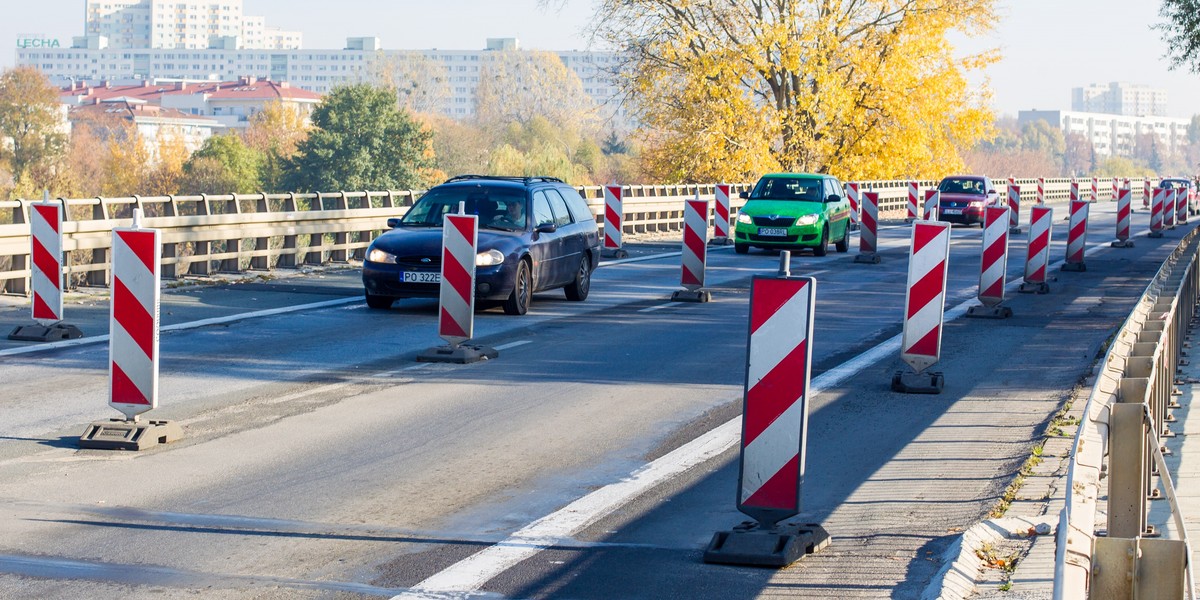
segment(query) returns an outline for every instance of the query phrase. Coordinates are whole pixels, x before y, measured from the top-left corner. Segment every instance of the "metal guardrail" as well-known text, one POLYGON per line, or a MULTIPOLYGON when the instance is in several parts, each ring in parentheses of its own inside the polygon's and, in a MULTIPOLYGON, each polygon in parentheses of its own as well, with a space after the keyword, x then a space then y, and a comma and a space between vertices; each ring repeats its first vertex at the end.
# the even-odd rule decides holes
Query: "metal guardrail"
MULTIPOLYGON (((162 273, 164 278, 292 267, 361 258, 371 241, 381 233, 387 218, 403 215, 420 191, 400 191, 178 196, 64 199, 64 265, 67 287, 108 285, 112 228, 131 225, 132 208, 141 208, 146 218, 142 225, 162 230, 163 246, 162 273)), ((626 185, 624 194, 625 230, 630 233, 680 230, 684 200, 696 197, 713 199, 714 185, 626 185)), ((11 214, 11 224, 0 224, 0 293, 27 294, 29 287, 29 201, 0 201, 0 214, 11 214)), ((863 181, 863 189, 880 193, 880 211, 903 211, 907 197, 907 181, 863 181)), ((603 186, 588 186, 577 188, 598 217, 603 214, 603 186)), ((1070 179, 1045 179, 1047 201, 1066 200, 1070 179)), ((731 212, 735 214, 744 202, 737 193, 749 190, 752 184, 731 184, 731 212)), ((1026 205, 1036 198, 1036 179, 1018 179, 1026 205)), ((1111 198, 1111 179, 1100 179, 1100 200, 1111 198)), ((1134 181, 1135 197, 1140 197, 1141 179, 1134 181)), ((1006 194, 1003 180, 996 180, 997 188, 1006 194)), ((926 188, 936 185, 934 181, 921 181, 926 188)))
POLYGON ((1169 433, 1169 410, 1176 406, 1172 398, 1184 339, 1192 322, 1200 294, 1200 236, 1193 229, 1167 259, 1112 342, 1086 404, 1070 460, 1065 503, 1057 535, 1054 598, 1060 600, 1093 597, 1117 599, 1154 598, 1195 598, 1190 545, 1159 438, 1169 433), (1161 496, 1169 502, 1176 539, 1159 539, 1163 533, 1148 522, 1149 499, 1161 496), (1097 521, 1104 515, 1107 519, 1102 528, 1097 521))

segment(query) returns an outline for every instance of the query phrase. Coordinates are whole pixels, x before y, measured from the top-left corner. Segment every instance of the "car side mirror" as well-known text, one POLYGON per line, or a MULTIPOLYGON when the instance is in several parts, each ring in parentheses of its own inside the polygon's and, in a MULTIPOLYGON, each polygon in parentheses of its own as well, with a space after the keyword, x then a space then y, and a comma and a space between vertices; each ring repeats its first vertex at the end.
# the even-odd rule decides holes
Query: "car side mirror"
POLYGON ((556 225, 552 223, 542 223, 537 226, 536 231, 539 233, 554 233, 557 229, 556 225))
POLYGON ((739 193, 739 197, 742 199, 748 199, 749 197, 749 192, 747 191, 743 191, 739 193))
POLYGON ((987 193, 989 195, 996 195, 998 194, 997 190, 993 189, 989 189, 987 193))
POLYGON ((842 196, 836 194, 832 194, 827 196, 825 200, 828 203, 833 203, 842 201, 842 196))
POLYGON ((401 219, 399 218, 388 218, 386 222, 388 228, 394 229, 399 227, 401 219))

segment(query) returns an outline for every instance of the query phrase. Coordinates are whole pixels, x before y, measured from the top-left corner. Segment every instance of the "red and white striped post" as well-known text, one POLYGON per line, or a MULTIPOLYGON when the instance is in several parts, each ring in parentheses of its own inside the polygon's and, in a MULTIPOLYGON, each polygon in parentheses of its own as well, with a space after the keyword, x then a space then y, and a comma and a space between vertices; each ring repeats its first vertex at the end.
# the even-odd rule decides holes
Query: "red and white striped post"
POLYGON ((800 558, 807 552, 816 552, 828 545, 830 536, 818 525, 799 526, 779 523, 800 513, 806 461, 806 446, 816 279, 804 278, 754 276, 751 283, 749 327, 738 482, 737 509, 758 522, 751 527, 716 533, 704 554, 704 562, 785 566, 800 558))
POLYGON ((1010 183, 1007 191, 1008 197, 1009 233, 1017 234, 1021 233, 1020 224, 1020 197, 1021 189, 1020 187, 1010 183))
POLYGON ((1009 318, 1012 314, 1011 308, 1001 305, 1005 299, 1006 274, 1008 253, 1008 226, 1010 209, 1002 207, 986 207, 982 241, 982 251, 979 292, 977 296, 982 305, 969 308, 966 316, 985 318, 1009 318))
POLYGON ((604 241, 602 251, 605 257, 624 258, 629 256, 622 246, 623 210, 623 186, 615 184, 604 186, 605 211, 604 230, 604 241))
POLYGON ((1037 181, 1037 194, 1036 203, 1039 205, 1045 205, 1045 178, 1039 177, 1037 181))
MULTIPOLYGON (((1115 202, 1119 198, 1120 194, 1120 180, 1116 177, 1112 177, 1112 184, 1111 199, 1115 202)), ((1128 184, 1127 180, 1125 184, 1128 184)))
POLYGON ((1047 274, 1053 217, 1052 208, 1043 206, 1036 206, 1031 208, 1031 219, 1023 281, 1018 291, 1022 293, 1035 293, 1044 294, 1049 292, 1049 286, 1047 282, 1047 274))
POLYGON ((1090 203, 1086 201, 1075 201, 1070 203, 1070 210, 1068 236, 1066 252, 1066 259, 1061 269, 1065 271, 1086 271, 1085 256, 1087 227, 1090 203))
POLYGON ((893 391, 909 393, 940 393, 944 383, 942 372, 924 372, 940 360, 940 346, 944 314, 949 253, 950 223, 935 221, 918 221, 913 224, 911 242, 901 352, 901 358, 914 372, 897 371, 893 376, 891 386, 893 391))
POLYGON ((715 191, 714 218, 714 237, 713 242, 720 245, 731 243, 730 226, 730 212, 731 208, 730 199, 730 184, 716 184, 714 187, 715 191))
POLYGON ((31 257, 31 307, 32 317, 36 324, 18 326, 8 335, 8 339, 19 341, 55 341, 82 337, 82 332, 76 326, 63 323, 63 255, 62 224, 63 208, 60 203, 50 201, 46 191, 43 202, 30 203, 31 257))
POLYGON ((1152 201, 1154 188, 1150 179, 1146 178, 1143 183, 1144 184, 1143 197, 1143 208, 1149 208, 1152 201))
POLYGON ((1167 229, 1175 229, 1175 224, 1177 195, 1174 189, 1167 189, 1165 194, 1165 198, 1163 212, 1163 226, 1167 229))
POLYGON ((1179 225, 1187 224, 1188 208, 1188 195, 1186 191, 1181 189, 1172 189, 1176 197, 1176 215, 1175 222, 1179 225))
POLYGON ((908 181, 907 205, 906 206, 907 210, 905 222, 910 223, 916 220, 918 215, 918 208, 920 192, 918 181, 908 181))
MULTIPOLYGON (((478 243, 478 215, 462 214, 460 209, 460 214, 446 214, 443 221, 437 335, 445 341, 448 345, 428 349, 417 356, 418 362, 441 362, 467 364, 498 357, 498 352, 494 348, 466 344, 473 336, 473 322, 475 303, 476 262, 478 243)), ((518 276, 514 293, 519 299, 522 293, 532 294, 531 285, 523 292, 519 287, 531 281, 518 276)), ((521 310, 527 308, 528 304, 521 304, 521 310)))
POLYGON ((1111 247, 1117 247, 1124 248, 1133 247, 1133 242, 1130 238, 1132 203, 1132 190, 1127 179, 1126 184, 1123 189, 1118 190, 1117 195, 1117 209, 1116 236, 1117 240, 1111 243, 1111 247))
POLYGON ((923 210, 924 214, 923 216, 924 220, 933 221, 937 220, 938 216, 938 207, 940 203, 940 190, 934 189, 930 190, 926 190, 923 210))
POLYGON ((854 263, 878 264, 882 261, 877 248, 878 208, 879 193, 875 192, 863 192, 862 197, 862 221, 859 236, 859 254, 855 256, 854 263))
POLYGON ((159 317, 162 244, 159 230, 140 227, 141 209, 135 209, 132 227, 114 227, 112 241, 112 295, 110 303, 109 378, 109 404, 126 418, 92 423, 80 438, 81 448, 122 449, 139 450, 154 444, 174 441, 182 436, 182 429, 176 424, 164 421, 139 421, 139 416, 158 407, 159 367, 159 317))
POLYGON ((708 302, 711 298, 709 291, 702 289, 705 283, 706 257, 706 244, 708 232, 708 221, 709 205, 708 201, 700 199, 697 191, 695 199, 685 201, 683 238, 681 263, 681 284, 685 289, 674 291, 671 301, 708 302))
POLYGON ((1080 189, 1078 181, 1072 178, 1070 185, 1069 202, 1081 201, 1080 193, 1080 189))
POLYGON ((847 197, 850 205, 850 226, 852 230, 859 228, 860 218, 861 195, 860 188, 860 184, 856 182, 849 182, 845 184, 847 197))
POLYGON ((1099 197, 1099 189, 1098 178, 1092 176, 1091 181, 1091 196, 1090 201, 1094 202, 1098 201, 1099 197))
POLYGON ((1152 197, 1150 224, 1150 232, 1147 237, 1155 238, 1159 238, 1163 236, 1164 222, 1163 214, 1165 206, 1167 190, 1159 188, 1151 189, 1152 197))

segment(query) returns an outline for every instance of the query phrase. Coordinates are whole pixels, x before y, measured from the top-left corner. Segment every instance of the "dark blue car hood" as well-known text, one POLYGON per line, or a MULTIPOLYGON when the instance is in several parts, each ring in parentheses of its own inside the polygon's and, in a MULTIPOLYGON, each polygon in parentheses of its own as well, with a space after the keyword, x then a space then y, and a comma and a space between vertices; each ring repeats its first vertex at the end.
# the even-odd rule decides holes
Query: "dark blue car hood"
MULTIPOLYGON (((379 236, 372 245, 379 249, 400 256, 424 255, 435 256, 440 254, 443 236, 443 230, 439 227, 400 227, 388 231, 379 236)), ((510 232, 494 230, 479 230, 478 235, 478 250, 482 251, 494 248, 505 250, 519 240, 522 232, 510 232)))

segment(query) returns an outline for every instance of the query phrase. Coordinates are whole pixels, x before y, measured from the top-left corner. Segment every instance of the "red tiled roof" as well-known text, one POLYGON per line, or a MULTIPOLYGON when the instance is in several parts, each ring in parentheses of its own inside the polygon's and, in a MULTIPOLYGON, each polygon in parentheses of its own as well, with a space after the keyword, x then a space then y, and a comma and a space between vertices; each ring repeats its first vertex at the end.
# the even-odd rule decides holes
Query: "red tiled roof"
POLYGON ((132 103, 128 101, 101 101, 101 103, 81 105, 70 109, 68 118, 95 117, 109 115, 124 119, 134 119, 138 117, 150 117, 164 119, 172 119, 209 122, 215 125, 219 123, 216 119, 192 114, 151 104, 132 103))
POLYGON ((125 97, 154 102, 167 95, 207 94, 211 98, 222 99, 269 100, 273 99, 307 101, 317 101, 323 98, 321 94, 290 86, 287 82, 279 82, 249 78, 245 78, 239 81, 229 82, 197 83, 165 82, 156 84, 149 81, 134 85, 100 87, 84 86, 78 89, 67 88, 60 91, 60 97, 64 99, 71 98, 86 101, 96 98, 102 100, 125 97))

